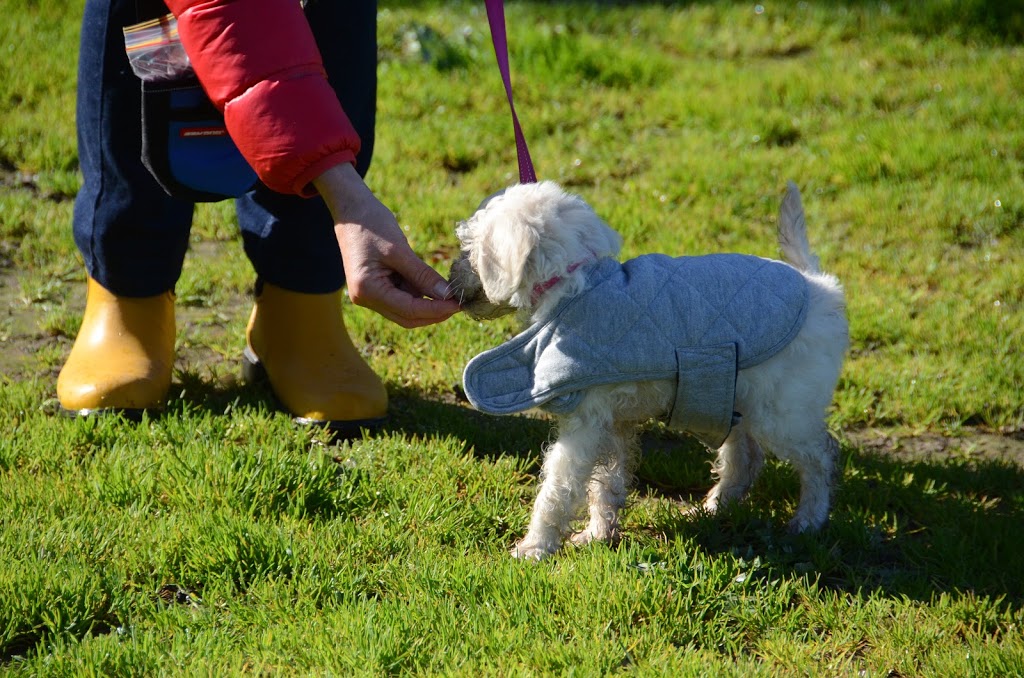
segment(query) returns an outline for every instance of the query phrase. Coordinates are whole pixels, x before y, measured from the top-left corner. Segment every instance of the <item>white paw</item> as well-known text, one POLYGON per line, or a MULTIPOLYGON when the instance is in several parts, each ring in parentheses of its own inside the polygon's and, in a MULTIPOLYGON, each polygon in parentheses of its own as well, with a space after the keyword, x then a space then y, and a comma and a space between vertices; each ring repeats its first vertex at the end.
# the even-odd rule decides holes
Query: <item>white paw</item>
POLYGON ((586 546, 597 539, 593 533, 588 529, 572 534, 570 538, 571 543, 578 547, 586 546))
POLYGON ((828 516, 821 518, 810 519, 804 516, 797 514, 788 524, 788 532, 791 534, 812 533, 817 531, 823 527, 828 520, 828 516))
POLYGON ((606 526, 598 528, 589 527, 579 532, 574 533, 569 539, 575 546, 580 547, 596 542, 611 544, 617 541, 619 536, 617 529, 606 526))
POLYGON ((509 552, 515 558, 522 560, 527 560, 540 561, 552 555, 556 552, 558 547, 548 544, 530 543, 524 540, 515 545, 509 552))
POLYGON ((713 515, 718 511, 718 505, 717 501, 705 501, 707 502, 693 504, 683 511, 684 515, 692 517, 699 517, 713 515))

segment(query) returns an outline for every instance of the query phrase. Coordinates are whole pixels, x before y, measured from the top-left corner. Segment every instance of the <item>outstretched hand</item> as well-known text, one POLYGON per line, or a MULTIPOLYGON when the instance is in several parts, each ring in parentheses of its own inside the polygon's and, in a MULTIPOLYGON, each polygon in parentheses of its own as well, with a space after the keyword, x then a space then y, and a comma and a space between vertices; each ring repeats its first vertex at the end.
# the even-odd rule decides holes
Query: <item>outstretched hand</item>
POLYGON ((393 213, 375 197, 350 164, 343 164, 330 169, 315 180, 314 185, 326 202, 335 220, 335 232, 344 263, 349 296, 355 304, 369 308, 404 327, 413 328, 441 322, 459 311, 458 303, 447 298, 447 281, 413 252, 393 213))

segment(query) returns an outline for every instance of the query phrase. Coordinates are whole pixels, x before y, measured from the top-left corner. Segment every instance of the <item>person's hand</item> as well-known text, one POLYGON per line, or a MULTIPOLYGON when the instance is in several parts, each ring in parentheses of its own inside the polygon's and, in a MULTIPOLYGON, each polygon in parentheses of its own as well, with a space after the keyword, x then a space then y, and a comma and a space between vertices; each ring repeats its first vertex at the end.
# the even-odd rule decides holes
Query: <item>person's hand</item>
POLYGON ((446 298, 448 286, 447 281, 413 252, 393 213, 375 197, 352 166, 346 163, 332 168, 313 181, 314 185, 324 199, 334 218, 336 236, 343 259, 349 295, 354 304, 366 307, 407 328, 419 327, 444 321, 460 310, 457 302, 446 298))

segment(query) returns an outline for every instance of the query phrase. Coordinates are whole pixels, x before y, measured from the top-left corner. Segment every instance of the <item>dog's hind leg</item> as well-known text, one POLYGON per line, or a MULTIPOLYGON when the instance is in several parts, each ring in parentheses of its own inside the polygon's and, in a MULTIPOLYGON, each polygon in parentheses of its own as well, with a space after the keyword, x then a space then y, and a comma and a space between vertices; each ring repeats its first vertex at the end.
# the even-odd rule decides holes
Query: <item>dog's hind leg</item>
POLYGON ((744 498, 752 486, 764 465, 764 455, 760 446, 750 435, 743 423, 733 428, 726 440, 719 449, 712 469, 717 482, 709 492, 703 503, 704 510, 713 513, 720 507, 734 501, 738 501, 744 498))
POLYGON ((838 473, 839 445, 835 438, 823 429, 818 435, 805 443, 790 448, 785 458, 795 467, 800 478, 801 488, 799 505, 795 514, 789 525, 789 532, 798 533, 820 529, 828 520, 832 496, 838 473))
POLYGON ((607 439, 599 461, 588 484, 588 506, 589 518, 588 525, 581 531, 574 534, 570 539, 576 546, 582 546, 594 541, 610 543, 618 540, 619 512, 625 506, 631 475, 629 468, 629 454, 634 434, 631 430, 618 432, 607 439))
POLYGON ((612 425, 605 408, 591 406, 585 401, 576 412, 560 421, 558 438, 546 451, 541 473, 541 483, 526 536, 510 552, 517 558, 541 559, 557 551, 571 531, 571 524, 579 515, 586 501, 588 485, 612 435, 612 425))

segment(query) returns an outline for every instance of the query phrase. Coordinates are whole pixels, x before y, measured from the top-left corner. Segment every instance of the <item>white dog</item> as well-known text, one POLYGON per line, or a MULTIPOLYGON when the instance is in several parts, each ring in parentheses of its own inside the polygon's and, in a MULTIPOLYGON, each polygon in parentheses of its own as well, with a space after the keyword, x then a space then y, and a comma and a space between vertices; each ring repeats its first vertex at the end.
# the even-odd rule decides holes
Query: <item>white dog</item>
POLYGON ((791 182, 782 204, 777 234, 786 263, 744 255, 715 255, 673 258, 650 254, 619 264, 620 236, 605 224, 582 199, 549 182, 513 186, 487 199, 472 217, 457 227, 462 253, 452 266, 451 285, 465 312, 476 318, 492 318, 516 311, 525 328, 516 338, 471 360, 463 377, 470 402, 483 411, 505 415, 539 406, 558 416, 558 438, 545 450, 540 487, 527 533, 511 552, 515 557, 541 559, 557 551, 568 536, 576 544, 617 539, 619 510, 625 505, 636 451, 636 426, 654 417, 689 431, 719 453, 712 469, 718 480, 702 504, 708 512, 744 497, 763 465, 763 450, 794 465, 801 480, 800 502, 789 528, 796 532, 818 529, 827 521, 838 456, 838 442, 826 431, 825 418, 849 342, 842 287, 833 276, 822 273, 809 246, 799 192, 791 182), (590 520, 581 532, 571 530, 587 505, 590 520))

